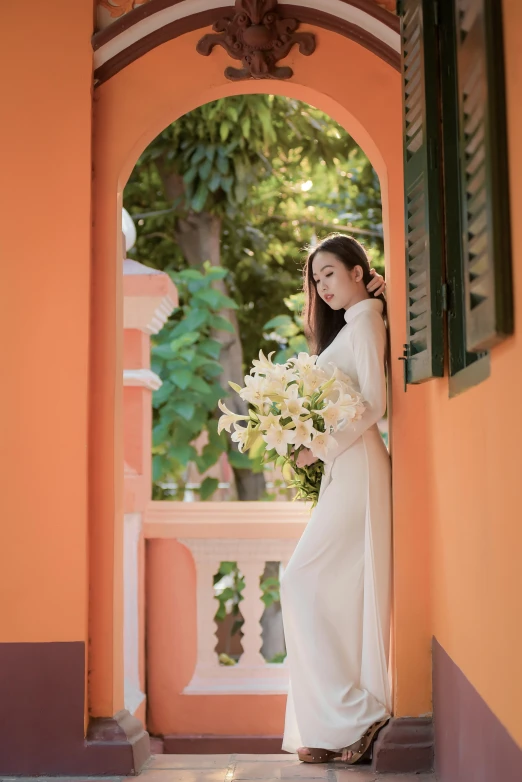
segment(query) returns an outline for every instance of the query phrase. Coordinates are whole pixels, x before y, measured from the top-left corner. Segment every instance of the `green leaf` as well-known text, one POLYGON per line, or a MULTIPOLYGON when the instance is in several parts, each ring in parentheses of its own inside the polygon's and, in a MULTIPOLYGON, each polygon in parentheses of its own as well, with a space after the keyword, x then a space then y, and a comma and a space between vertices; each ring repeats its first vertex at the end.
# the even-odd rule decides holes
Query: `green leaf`
POLYGON ((227 601, 235 599, 236 595, 236 594, 235 590, 230 587, 226 587, 221 593, 219 596, 220 601, 227 602, 227 601))
POLYGON ((211 193, 215 193, 219 189, 221 182, 221 174, 216 171, 212 175, 208 183, 208 187, 211 193))
POLYGON ((251 120, 249 116, 246 116, 242 121, 241 126, 243 135, 245 139, 248 139, 250 134, 251 126, 251 120))
POLYGON ((201 368, 206 377, 210 378, 219 377, 223 372, 223 367, 219 362, 215 361, 211 361, 207 360, 201 366, 201 368))
POLYGON ((221 449, 215 447, 209 443, 206 445, 201 454, 195 457, 195 461, 198 470, 201 474, 205 472, 217 462, 224 451, 221 449))
POLYGON ((170 423, 167 419, 167 421, 163 421, 153 427, 152 436, 152 445, 157 446, 162 445, 168 437, 170 428, 170 423))
POLYGON ((275 317, 270 320, 263 326, 263 330, 277 329, 282 326, 285 327, 290 325, 294 325, 292 318, 288 315, 280 315, 275 317))
MULTIPOLYGON (((219 154, 217 158, 217 167, 220 173, 224 176, 228 176, 230 166, 228 158, 223 156, 222 154, 219 154)), ((230 185, 233 183, 230 181, 230 185)))
POLYGON ((211 356, 212 358, 217 360, 219 358, 222 348, 221 343, 216 340, 210 338, 201 341, 199 345, 200 350, 207 355, 211 356))
POLYGON ((220 137, 223 143, 226 141, 228 137, 230 132, 231 126, 229 122, 225 120, 221 123, 220 130, 220 137))
POLYGON ((190 387, 192 391, 203 394, 208 394, 211 390, 210 385, 201 377, 197 375, 192 374, 190 383, 190 387))
POLYGON ((185 269, 178 273, 178 277, 183 280, 203 280, 204 276, 199 270, 190 268, 192 269, 185 269))
POLYGON ((187 401, 181 401, 176 404, 176 412, 186 420, 190 420, 194 414, 195 410, 195 406, 194 403, 187 401))
POLYGON ((198 168, 196 167, 192 167, 187 170, 183 176, 183 180, 185 184, 189 184, 193 183, 195 179, 198 174, 198 168))
POLYGON ((201 484, 199 491, 200 499, 204 501, 210 498, 214 493, 218 489, 219 483, 218 479, 210 477, 206 477, 201 484))
POLYGON ((199 185, 197 190, 194 196, 191 201, 191 206, 195 212, 201 212, 205 205, 208 195, 208 188, 205 182, 201 181, 199 185))
POLYGON ((164 456, 155 454, 152 459, 152 482, 157 483, 163 479, 168 471, 170 464, 168 459, 164 456))
POLYGON ((227 116, 231 119, 234 124, 238 121, 238 114, 237 109, 233 106, 228 104, 227 109, 227 116))
POLYGON ((173 339, 189 332, 194 332, 206 323, 210 321, 210 317, 208 311, 204 309, 193 309, 183 320, 178 323, 172 331, 170 335, 173 339))
POLYGON ((194 153, 191 158, 192 165, 197 165, 206 155, 206 150, 205 146, 199 145, 194 153))
POLYGON ((162 386, 157 390, 153 392, 152 404, 155 409, 165 403, 173 391, 173 387, 172 383, 168 380, 164 380, 162 386))
POLYGON ((230 321, 223 317, 219 315, 215 315, 212 319, 212 325, 215 330, 225 331, 231 333, 235 332, 234 328, 230 321))
POLYGON ((228 459, 231 466, 236 469, 251 469, 252 465, 251 460, 248 453, 241 453, 232 449, 228 454, 228 459))
POLYGON ((227 177, 222 177, 221 182, 221 187, 227 194, 231 192, 232 187, 233 183, 233 177, 231 176, 225 176, 227 177))
POLYGON ((234 562, 225 561, 220 563, 219 573, 222 575, 229 575, 234 572, 237 568, 237 564, 238 563, 234 562))
POLYGON ((172 353, 176 353, 180 351, 185 347, 188 347, 198 341, 200 337, 200 334, 196 332, 188 332, 184 334, 171 341, 170 346, 172 353))
POLYGON ((222 299, 223 295, 219 291, 212 288, 206 288, 198 291, 195 297, 197 299, 203 301, 211 306, 212 308, 217 309, 222 307, 222 299))
POLYGON ((173 351, 171 345, 154 345, 151 350, 151 355, 155 358, 159 358, 167 360, 170 358, 173 358, 173 351))
POLYGON ((170 447, 168 451, 169 457, 175 459, 183 465, 186 466, 190 461, 194 461, 197 455, 196 449, 192 446, 188 444, 184 444, 182 445, 178 445, 174 447, 170 447))
POLYGON ((205 161, 200 165, 199 170, 199 175, 202 180, 207 180, 210 174, 212 167, 212 161, 205 159, 205 161))
POLYGON ((192 383, 194 379, 194 375, 190 370, 186 369, 182 369, 170 374, 171 379, 174 384, 179 388, 183 390, 187 389, 192 383))
POLYGON ((212 266, 208 261, 204 263, 206 275, 205 273, 205 279, 209 281, 222 280, 229 274, 228 269, 218 266, 212 266))
POLYGON ((238 306, 234 300, 213 288, 209 288, 198 291, 194 297, 205 302, 215 309, 238 309, 238 306))

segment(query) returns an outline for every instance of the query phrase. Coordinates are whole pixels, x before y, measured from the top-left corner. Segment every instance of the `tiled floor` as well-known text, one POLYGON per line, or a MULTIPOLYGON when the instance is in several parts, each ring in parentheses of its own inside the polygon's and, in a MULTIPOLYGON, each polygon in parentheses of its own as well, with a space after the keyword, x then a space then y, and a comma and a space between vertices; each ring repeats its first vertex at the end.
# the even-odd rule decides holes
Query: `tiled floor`
POLYGON ((139 777, 61 777, 42 777, 34 778, 12 777, 0 777, 0 782, 241 782, 274 782, 278 780, 341 782, 420 782, 437 782, 436 776, 430 774, 410 775, 377 774, 364 766, 351 767, 338 761, 328 764, 301 764, 295 755, 284 754, 276 755, 163 755, 153 756, 139 777))
MULTIPOLYGON (((248 782, 256 780, 267 782, 278 780, 323 780, 327 782, 386 782, 436 782, 436 777, 430 774, 418 775, 399 775, 391 774, 381 775, 369 770, 368 766, 349 766, 338 761, 328 764, 301 764, 295 755, 246 755, 236 754, 234 755, 158 755, 153 757, 140 776, 141 782, 248 782)), ((137 781, 131 777, 128 782, 137 781)))

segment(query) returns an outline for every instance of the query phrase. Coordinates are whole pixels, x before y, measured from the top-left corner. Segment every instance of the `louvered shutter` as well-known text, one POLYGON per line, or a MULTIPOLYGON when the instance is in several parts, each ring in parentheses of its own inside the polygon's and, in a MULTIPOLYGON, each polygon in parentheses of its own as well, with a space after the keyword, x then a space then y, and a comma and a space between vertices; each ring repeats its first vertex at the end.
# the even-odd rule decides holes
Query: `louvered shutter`
POLYGON ((401 18, 403 93, 406 233, 407 311, 406 380, 410 383, 419 383, 434 377, 443 377, 444 347, 442 296, 442 252, 443 230, 441 218, 441 191, 439 163, 439 113, 437 43, 433 0, 403 0, 400 6, 401 18))
POLYGON ((476 351, 490 348, 513 332, 513 313, 511 277, 508 174, 503 61, 503 44, 500 0, 456 0, 457 62, 460 139, 461 191, 467 350, 476 351))

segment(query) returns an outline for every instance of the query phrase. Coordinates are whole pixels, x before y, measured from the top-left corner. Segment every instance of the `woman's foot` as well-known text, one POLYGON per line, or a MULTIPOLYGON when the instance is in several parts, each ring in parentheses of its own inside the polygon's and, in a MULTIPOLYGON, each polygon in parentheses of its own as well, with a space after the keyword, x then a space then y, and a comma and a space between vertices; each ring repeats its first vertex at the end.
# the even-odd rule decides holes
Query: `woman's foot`
POLYGON ((317 763, 329 762, 339 758, 344 762, 351 764, 359 762, 365 756, 375 740, 379 732, 389 720, 389 715, 373 724, 359 740, 348 746, 338 751, 316 748, 302 747, 298 748, 297 752, 300 762, 317 763))
MULTIPOLYGON (((324 751, 341 758, 342 761, 349 761, 353 756, 356 749, 360 742, 358 741, 353 744, 346 748, 345 748, 338 753, 330 751, 324 751)), ((306 762, 307 758, 309 763, 312 759, 312 753, 308 747, 298 747, 297 752, 299 759, 306 762)))

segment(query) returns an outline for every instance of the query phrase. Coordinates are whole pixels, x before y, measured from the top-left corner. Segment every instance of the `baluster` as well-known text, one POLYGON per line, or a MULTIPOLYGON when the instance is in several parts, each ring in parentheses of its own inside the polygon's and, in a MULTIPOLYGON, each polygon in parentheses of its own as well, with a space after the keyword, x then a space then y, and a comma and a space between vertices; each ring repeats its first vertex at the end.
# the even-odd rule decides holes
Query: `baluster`
POLYGON ((217 668, 219 664, 215 648, 217 643, 216 626, 214 618, 218 605, 214 597, 213 578, 219 567, 219 561, 204 561, 196 562, 197 582, 197 630, 198 634, 197 645, 197 666, 217 668))
POLYGON ((250 558, 246 561, 238 561, 239 568, 244 577, 245 587, 242 593, 243 599, 240 604, 240 609, 244 619, 244 623, 242 627, 243 635, 242 642, 243 652, 238 665, 242 667, 254 667, 265 666, 265 661, 261 653, 262 641, 262 629, 260 621, 264 610, 264 604, 261 598, 260 580, 265 568, 265 561, 250 558))
POLYGON ((197 656, 196 673, 201 673, 203 669, 219 669, 219 662, 215 650, 217 642, 216 629, 214 618, 218 605, 214 597, 213 578, 219 567, 220 561, 219 555, 213 551, 213 541, 204 539, 182 539, 180 542, 189 548, 194 558, 196 569, 196 599, 197 621, 197 656))

